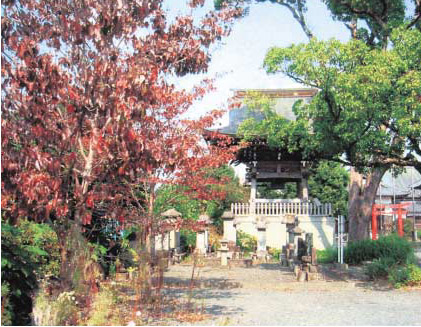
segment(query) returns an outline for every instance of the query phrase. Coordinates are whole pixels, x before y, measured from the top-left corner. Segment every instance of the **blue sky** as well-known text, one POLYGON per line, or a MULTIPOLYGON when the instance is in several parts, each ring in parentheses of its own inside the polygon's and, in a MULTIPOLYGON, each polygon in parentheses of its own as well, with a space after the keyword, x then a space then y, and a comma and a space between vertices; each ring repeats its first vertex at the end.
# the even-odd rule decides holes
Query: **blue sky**
MULTIPOLYGON (((251 4, 249 15, 235 22, 230 36, 224 39, 222 44, 218 44, 212 51, 212 57, 207 74, 188 76, 175 80, 177 87, 189 89, 205 77, 217 77, 215 84, 217 91, 208 94, 202 101, 195 104, 190 114, 191 117, 198 117, 210 110, 226 106, 227 100, 232 94, 232 89, 246 88, 288 88, 301 86, 281 74, 269 75, 262 68, 264 56, 269 48, 275 46, 288 46, 294 43, 307 42, 307 38, 287 8, 268 2, 251 4)), ((349 33, 343 24, 332 20, 326 6, 319 1, 310 0, 307 15, 309 25, 319 39, 328 39, 333 37, 346 42, 349 38, 349 33)), ((188 11, 181 0, 169 0, 166 5, 170 16, 188 11)), ((213 0, 207 0, 202 12, 213 7, 213 0)), ((226 117, 221 124, 227 124, 226 117)))

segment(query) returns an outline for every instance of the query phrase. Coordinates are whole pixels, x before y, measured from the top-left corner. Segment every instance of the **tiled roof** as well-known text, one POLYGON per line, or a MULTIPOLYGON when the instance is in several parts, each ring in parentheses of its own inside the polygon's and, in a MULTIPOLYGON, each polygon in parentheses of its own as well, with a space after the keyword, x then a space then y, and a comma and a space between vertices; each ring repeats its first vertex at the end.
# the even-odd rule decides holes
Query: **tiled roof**
MULTIPOLYGON (((268 89, 260 90, 235 90, 235 96, 241 101, 246 95, 248 91, 259 92, 266 96, 273 99, 275 112, 289 120, 295 120, 295 116, 292 109, 297 100, 302 100, 306 102, 310 102, 311 98, 317 93, 316 89, 305 88, 307 89, 280 89, 266 90, 268 89)), ((222 134, 231 135, 236 135, 240 124, 247 119, 252 118, 258 121, 265 119, 263 113, 257 110, 251 110, 245 105, 243 105, 239 108, 230 110, 229 115, 229 125, 216 130, 222 134)))
POLYGON ((395 177, 393 176, 391 171, 387 171, 383 177, 381 182, 381 186, 377 190, 377 196, 393 196, 393 195, 401 197, 403 196, 408 197, 412 197, 412 190, 414 193, 414 198, 421 198, 421 175, 415 168, 411 167, 406 167, 405 171, 399 175, 395 177))

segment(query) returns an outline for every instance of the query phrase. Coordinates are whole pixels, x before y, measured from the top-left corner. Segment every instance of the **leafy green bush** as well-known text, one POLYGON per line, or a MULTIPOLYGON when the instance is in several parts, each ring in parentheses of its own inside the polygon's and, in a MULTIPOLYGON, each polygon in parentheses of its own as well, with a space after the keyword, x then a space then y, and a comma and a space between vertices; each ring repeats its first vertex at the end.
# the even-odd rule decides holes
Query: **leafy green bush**
POLYGON ((19 225, 14 226, 2 221, 1 226, 1 237, 2 241, 1 248, 2 255, 1 262, 2 298, 2 302, 7 303, 2 315, 2 324, 25 325, 30 323, 30 314, 32 310, 32 301, 31 296, 38 286, 38 280, 47 275, 58 275, 60 265, 58 243, 57 236, 49 225, 22 220, 19 225), (4 322, 3 313, 7 318, 4 322))
POLYGON ((410 265, 396 267, 389 272, 389 280, 394 286, 398 288, 404 286, 412 286, 421 285, 421 268, 413 264, 408 264, 410 265))
POLYGON ((329 247, 324 250, 318 250, 316 251, 317 255, 317 262, 323 264, 332 263, 337 262, 338 258, 338 252, 337 248, 333 247, 329 247))
POLYGON ((256 237, 242 231, 238 230, 237 231, 237 235, 236 239, 237 239, 236 243, 238 247, 239 245, 241 250, 247 253, 256 251, 257 245, 257 239, 256 237))
POLYGON ((413 234, 413 220, 411 219, 405 219, 403 220, 404 224, 403 228, 404 230, 404 235, 409 238, 412 238, 413 234))
POLYGON ((188 230, 181 230, 180 233, 180 246, 182 250, 182 252, 189 252, 196 247, 196 233, 188 230))
POLYGON ((35 325, 42 326, 67 326, 78 325, 78 314, 79 310, 74 292, 62 292, 57 296, 51 297, 46 295, 44 291, 40 291, 37 295, 35 299, 33 314, 35 325))
POLYGON ((409 275, 409 277, 406 283, 408 285, 412 285, 410 286, 417 285, 421 285, 421 268, 415 264, 410 264, 406 267, 408 267, 409 275))
POLYGON ((385 257, 383 257, 379 259, 374 259, 374 261, 366 266, 365 268, 365 272, 371 280, 372 279, 384 278, 388 277, 389 271, 395 266, 395 262, 393 258, 385 257))
POLYGON ((2 306, 1 325, 3 326, 7 326, 12 325, 12 311, 13 309, 10 302, 10 288, 8 283, 6 282, 2 282, 1 287, 1 300, 2 306))
POLYGON ((269 248, 268 252, 272 257, 273 258, 277 260, 280 260, 280 255, 282 252, 282 250, 277 248, 269 248))
POLYGON ((396 287, 398 288, 404 285, 409 278, 409 272, 407 267, 405 266, 397 266, 390 270, 388 276, 389 281, 396 287))
POLYGON ((352 242, 345 248, 345 262, 352 264, 359 264, 364 261, 371 261, 375 259, 386 258, 390 258, 396 264, 405 264, 414 262, 414 252, 410 242, 394 234, 387 236, 381 237, 377 240, 372 240, 368 239, 352 242))

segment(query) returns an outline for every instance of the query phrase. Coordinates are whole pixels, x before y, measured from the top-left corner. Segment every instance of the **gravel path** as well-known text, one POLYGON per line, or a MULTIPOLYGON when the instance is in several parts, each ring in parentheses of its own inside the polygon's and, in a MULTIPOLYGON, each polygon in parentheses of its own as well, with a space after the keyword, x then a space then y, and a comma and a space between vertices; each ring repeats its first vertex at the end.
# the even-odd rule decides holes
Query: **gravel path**
MULTIPOLYGON (((300 283, 296 282, 289 270, 281 267, 277 264, 266 264, 249 268, 237 268, 227 269, 206 267, 199 269, 198 287, 194 289, 194 297, 198 303, 203 304, 207 313, 211 315, 212 319, 200 323, 206 325, 421 325, 421 290, 394 290, 384 284, 374 284, 356 277, 349 279, 334 271, 324 275, 324 280, 300 283)), ((179 297, 186 296, 186 289, 180 287, 187 284, 191 277, 192 266, 173 266, 166 274, 166 282, 172 286, 170 293, 179 297)))

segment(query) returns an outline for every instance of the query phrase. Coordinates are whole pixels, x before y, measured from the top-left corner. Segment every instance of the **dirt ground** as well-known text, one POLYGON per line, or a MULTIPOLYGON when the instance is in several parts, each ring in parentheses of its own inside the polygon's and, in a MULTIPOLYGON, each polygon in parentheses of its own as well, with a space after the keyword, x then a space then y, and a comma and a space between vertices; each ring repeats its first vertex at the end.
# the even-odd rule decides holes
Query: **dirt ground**
POLYGON ((179 298, 192 297, 197 306, 207 315, 208 319, 193 324, 208 325, 421 325, 421 290, 396 290, 388 286, 386 282, 374 283, 366 280, 361 268, 351 267, 346 273, 331 266, 324 266, 321 280, 298 283, 290 270, 275 263, 268 263, 248 268, 196 267, 193 289, 188 287, 192 284, 192 266, 177 265, 171 266, 165 274, 166 289, 167 295, 179 298))

